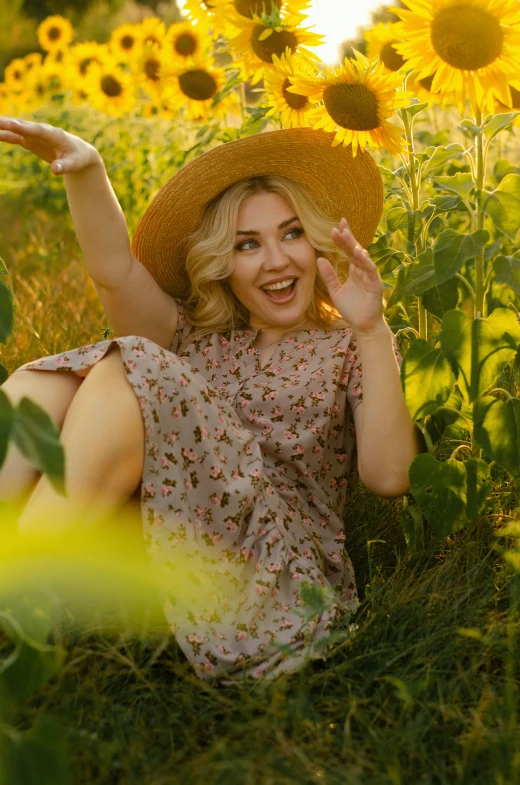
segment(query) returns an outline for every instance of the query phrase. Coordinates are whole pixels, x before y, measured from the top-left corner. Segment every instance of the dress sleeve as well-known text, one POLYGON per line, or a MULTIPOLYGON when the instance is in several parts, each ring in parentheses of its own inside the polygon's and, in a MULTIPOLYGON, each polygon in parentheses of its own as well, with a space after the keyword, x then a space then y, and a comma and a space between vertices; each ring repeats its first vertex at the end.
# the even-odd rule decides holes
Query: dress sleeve
POLYGON ((185 304, 180 300, 174 297, 178 310, 178 323, 176 331, 170 347, 170 352, 177 354, 182 345, 182 344, 192 330, 192 325, 187 315, 185 304))
MULTIPOLYGON (((352 412, 363 401, 362 369, 357 340, 353 332, 349 346, 350 355, 346 355, 347 367, 349 373, 347 387, 347 399, 352 412)), ((401 365, 402 357, 397 340, 392 332, 392 340, 394 352, 399 368, 401 365)))

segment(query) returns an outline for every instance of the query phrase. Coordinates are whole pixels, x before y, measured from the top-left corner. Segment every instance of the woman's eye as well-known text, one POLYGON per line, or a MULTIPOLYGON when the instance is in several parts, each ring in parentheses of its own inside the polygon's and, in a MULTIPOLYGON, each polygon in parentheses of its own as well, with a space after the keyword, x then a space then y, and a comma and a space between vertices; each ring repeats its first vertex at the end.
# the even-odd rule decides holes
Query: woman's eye
MULTIPOLYGON (((245 246, 251 244, 256 244, 256 240, 249 240, 242 243, 235 247, 235 250, 251 250, 245 246)), ((296 239, 300 237, 304 232, 303 228, 298 227, 292 229, 287 232, 284 238, 293 233, 296 233, 296 239)))

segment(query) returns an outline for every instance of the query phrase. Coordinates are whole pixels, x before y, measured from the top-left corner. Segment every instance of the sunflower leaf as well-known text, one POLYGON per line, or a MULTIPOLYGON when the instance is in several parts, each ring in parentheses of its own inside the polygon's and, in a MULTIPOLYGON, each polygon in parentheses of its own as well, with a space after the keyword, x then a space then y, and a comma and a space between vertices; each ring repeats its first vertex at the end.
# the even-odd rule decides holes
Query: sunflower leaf
POLYGON ((417 338, 413 342, 406 353, 401 365, 401 382, 407 406, 414 421, 432 413, 448 400, 455 382, 455 376, 449 362, 444 356, 441 349, 435 349, 427 341, 417 338))
POLYGON ((429 159, 423 170, 423 174, 426 175, 436 169, 442 168, 446 162, 464 153, 464 148, 461 144, 453 143, 443 147, 437 147, 429 146, 424 152, 428 159, 429 159))
POLYGON ((512 256, 500 256, 493 261, 493 268, 497 282, 507 285, 518 294, 520 294, 520 258, 512 256))
POLYGON ((484 123, 483 131, 487 139, 489 144, 494 137, 501 131, 508 127, 511 123, 520 113, 515 111, 508 113, 503 113, 491 116, 484 123))
POLYGON ((483 190, 479 193, 482 209, 493 221, 499 230, 508 236, 511 240, 515 241, 520 229, 520 174, 507 174, 493 192, 483 190))

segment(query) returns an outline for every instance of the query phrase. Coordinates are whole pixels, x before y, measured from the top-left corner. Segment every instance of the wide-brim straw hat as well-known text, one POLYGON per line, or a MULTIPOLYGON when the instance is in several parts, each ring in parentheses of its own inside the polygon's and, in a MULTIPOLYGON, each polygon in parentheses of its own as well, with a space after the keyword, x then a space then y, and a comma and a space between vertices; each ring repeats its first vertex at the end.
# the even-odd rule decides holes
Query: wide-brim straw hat
POLYGON ((373 158, 365 151, 360 150, 353 157, 351 146, 331 146, 331 133, 303 127, 265 132, 223 144, 201 155, 180 169, 160 190, 150 204, 138 225, 132 241, 132 253, 149 271, 164 291, 181 300, 188 298, 190 285, 185 266, 188 236, 199 227, 208 203, 230 186, 247 177, 272 174, 284 176, 301 184, 320 207, 337 222, 344 216, 360 246, 367 247, 373 240, 383 210, 383 186, 381 176, 373 158))

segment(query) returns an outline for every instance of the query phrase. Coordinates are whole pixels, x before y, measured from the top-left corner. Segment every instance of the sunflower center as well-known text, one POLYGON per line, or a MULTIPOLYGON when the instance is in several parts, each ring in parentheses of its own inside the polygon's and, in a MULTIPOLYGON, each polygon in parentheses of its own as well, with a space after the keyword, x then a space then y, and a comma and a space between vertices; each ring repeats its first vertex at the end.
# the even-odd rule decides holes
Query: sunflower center
POLYGON ((295 34, 287 30, 283 29, 279 32, 273 29, 272 34, 267 38, 263 40, 257 40, 267 28, 264 24, 259 24, 254 26, 251 38, 251 45, 254 52, 258 58, 267 63, 272 64, 272 55, 275 54, 280 57, 285 51, 288 45, 292 53, 296 51, 298 44, 298 40, 295 34))
POLYGON ((87 71, 88 67, 94 60, 94 58, 90 57, 88 57, 80 61, 79 70, 82 75, 85 75, 87 71))
POLYGON ((392 71, 398 71, 404 63, 404 59, 396 50, 392 42, 386 42, 382 48, 379 55, 380 59, 387 68, 392 71))
POLYGON ((431 92, 431 89, 433 81, 435 74, 432 74, 419 80, 419 82, 422 86, 423 88, 429 92, 431 92))
POLYGON ((117 79, 110 75, 102 76, 101 83, 101 88, 103 93, 110 98, 114 98, 119 96, 122 92, 122 88, 121 84, 117 79))
POLYGON ((175 41, 174 48, 176 53, 184 57, 188 57, 194 53, 197 47, 196 41, 194 37, 188 33, 182 33, 175 41))
POLYGON ((490 65, 502 54, 504 36, 498 19, 485 9, 464 4, 443 8, 436 15, 431 24, 431 42, 439 57, 448 64, 460 70, 475 71, 490 65))
POLYGON ((290 81, 287 77, 282 87, 284 99, 290 108, 297 110, 302 110, 309 102, 307 97, 297 94, 288 92, 287 88, 292 86, 290 81))
POLYGON ((48 35, 49 39, 53 40, 57 40, 62 37, 62 30, 58 27, 51 27, 48 31, 48 35))
POLYGON ((200 101, 204 101, 213 97, 217 91, 217 84, 214 78, 208 72, 201 69, 193 69, 178 76, 179 85, 182 92, 189 98, 200 101))
POLYGON ((134 46, 135 42, 135 38, 133 36, 129 35, 125 35, 121 38, 120 43, 121 47, 126 50, 131 50, 134 46))
POLYGON ((263 13, 265 5, 265 13, 269 14, 271 11, 271 2, 280 11, 282 4, 282 0, 234 0, 234 7, 239 15, 249 18, 253 18, 253 14, 261 15, 263 13))
POLYGON ((362 84, 352 84, 341 83, 328 85, 323 92, 324 103, 330 117, 341 127, 358 131, 367 131, 376 129, 379 125, 377 97, 362 84))
POLYGON ((159 78, 159 72, 160 64, 158 60, 154 59, 148 59, 145 64, 145 68, 144 68, 147 78, 152 79, 150 80, 157 81, 159 78))

